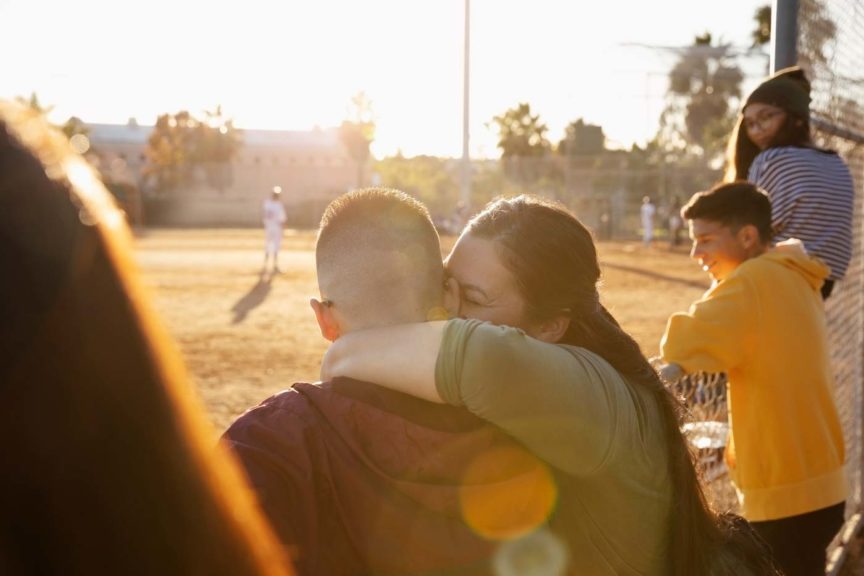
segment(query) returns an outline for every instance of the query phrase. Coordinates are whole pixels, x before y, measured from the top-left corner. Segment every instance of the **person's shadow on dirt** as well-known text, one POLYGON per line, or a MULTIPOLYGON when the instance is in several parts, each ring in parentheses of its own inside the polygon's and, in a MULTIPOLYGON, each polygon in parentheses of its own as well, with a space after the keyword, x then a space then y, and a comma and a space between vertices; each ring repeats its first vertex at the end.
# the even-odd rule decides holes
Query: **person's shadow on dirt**
POLYGON ((262 274, 255 285, 232 306, 231 310, 234 314, 232 324, 238 324, 244 321, 249 312, 263 303, 271 290, 272 276, 262 274))

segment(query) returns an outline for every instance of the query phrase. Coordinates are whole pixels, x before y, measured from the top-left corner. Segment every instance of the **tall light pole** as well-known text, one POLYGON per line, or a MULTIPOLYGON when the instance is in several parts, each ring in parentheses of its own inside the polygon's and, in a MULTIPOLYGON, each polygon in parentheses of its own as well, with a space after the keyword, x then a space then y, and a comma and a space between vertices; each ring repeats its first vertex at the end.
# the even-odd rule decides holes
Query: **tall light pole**
POLYGON ((797 64, 798 57, 797 50, 798 26, 799 0, 773 0, 772 5, 771 61, 771 72, 797 64))
POLYGON ((466 211, 470 211, 471 183, 471 169, 469 147, 469 73, 470 51, 470 0, 465 0, 464 21, 464 34, 463 99, 463 127, 462 150, 461 181, 461 201, 466 211))

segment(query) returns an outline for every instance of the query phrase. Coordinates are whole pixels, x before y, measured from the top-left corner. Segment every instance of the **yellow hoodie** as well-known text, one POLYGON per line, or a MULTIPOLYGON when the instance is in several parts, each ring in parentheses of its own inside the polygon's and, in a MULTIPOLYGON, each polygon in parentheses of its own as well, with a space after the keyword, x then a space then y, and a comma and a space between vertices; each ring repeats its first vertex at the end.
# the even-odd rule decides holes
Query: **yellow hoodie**
POLYGON ((845 459, 843 437, 833 396, 833 379, 829 361, 824 311, 819 289, 830 271, 822 262, 793 247, 785 246, 770 250, 741 264, 728 278, 715 285, 685 313, 671 315, 660 346, 664 361, 678 364, 687 372, 727 372, 729 380, 728 397, 730 420, 730 439, 726 449, 726 460, 741 503, 743 516, 752 521, 766 521, 803 514, 838 504, 847 498, 847 486, 843 466, 845 459))

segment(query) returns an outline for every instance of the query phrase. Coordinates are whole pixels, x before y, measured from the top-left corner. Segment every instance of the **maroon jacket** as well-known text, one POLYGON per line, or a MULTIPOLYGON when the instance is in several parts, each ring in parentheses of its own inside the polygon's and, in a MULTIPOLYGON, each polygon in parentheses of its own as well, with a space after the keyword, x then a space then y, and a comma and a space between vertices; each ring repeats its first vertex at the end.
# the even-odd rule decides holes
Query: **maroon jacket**
POLYGON ((291 551, 299 574, 489 574, 493 544, 477 535, 463 522, 460 510, 460 486, 466 467, 482 452, 511 445, 513 440, 464 410, 423 401, 367 383, 341 378, 319 385, 298 383, 245 413, 229 428, 224 437, 238 455, 274 528, 291 551))

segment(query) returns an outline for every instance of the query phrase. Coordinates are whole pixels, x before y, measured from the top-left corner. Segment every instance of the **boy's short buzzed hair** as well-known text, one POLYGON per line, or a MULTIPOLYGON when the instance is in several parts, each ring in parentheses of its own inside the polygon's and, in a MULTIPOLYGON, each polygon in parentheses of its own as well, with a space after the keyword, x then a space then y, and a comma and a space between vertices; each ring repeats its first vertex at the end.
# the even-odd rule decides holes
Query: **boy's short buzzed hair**
MULTIPOLYGON (((440 260, 440 248, 438 235, 427 208, 420 202, 402 191, 386 188, 364 188, 344 194, 329 204, 321 218, 318 234, 316 250, 319 262, 328 255, 332 244, 362 244, 364 249, 391 249, 407 243, 413 243, 428 249, 429 254, 440 260)), ((348 246, 340 245, 336 250, 345 250, 348 246)))
POLYGON ((428 224, 427 233, 434 230, 430 214, 423 204, 406 193, 395 189, 379 187, 360 189, 345 194, 336 199, 328 205, 320 221, 318 242, 327 241, 327 237, 338 228, 351 226, 358 222, 365 227, 369 218, 376 219, 398 216, 391 225, 415 227, 420 223, 428 224))
POLYGON ((743 181, 739 181, 731 183, 720 184, 707 191, 695 193, 681 211, 682 217, 688 220, 700 219, 718 222, 736 231, 747 225, 753 225, 757 229, 761 241, 765 244, 770 243, 773 233, 771 218, 771 205, 767 195, 753 184, 743 181))
POLYGON ((443 270, 439 238, 429 213, 423 204, 401 191, 384 188, 367 188, 348 193, 336 199, 327 207, 321 221, 316 247, 316 260, 319 283, 323 296, 337 301, 342 311, 358 326, 369 327, 399 320, 406 322, 426 319, 426 309, 439 306, 442 294, 443 270), (423 310, 418 316, 414 311, 423 310))

